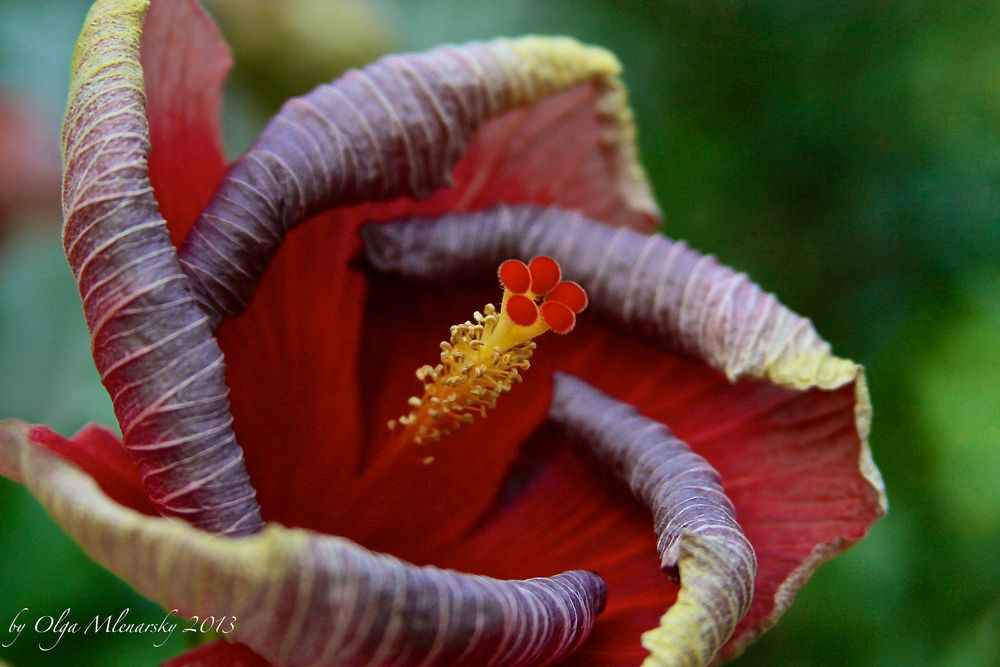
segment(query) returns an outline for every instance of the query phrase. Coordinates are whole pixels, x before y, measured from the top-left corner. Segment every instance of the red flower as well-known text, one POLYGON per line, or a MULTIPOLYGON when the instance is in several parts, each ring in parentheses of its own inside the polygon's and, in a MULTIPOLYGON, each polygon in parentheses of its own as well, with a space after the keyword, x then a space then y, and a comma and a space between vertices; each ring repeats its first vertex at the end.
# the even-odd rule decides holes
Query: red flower
MULTIPOLYGON (((569 657, 569 664, 699 664, 734 655, 777 620, 816 565, 858 539, 885 506, 866 440, 870 410, 861 368, 832 354, 810 325, 737 273, 655 233, 656 209, 634 153, 631 119, 612 56, 565 39, 504 40, 387 59, 288 103, 245 155, 224 172, 215 123, 228 54, 209 19, 190 1, 146 5, 136 0, 105 0, 94 5, 78 45, 64 132, 66 247, 83 298, 98 368, 113 399, 124 442, 93 426, 68 441, 43 428, 10 423, 0 431, 0 472, 24 482, 91 555, 161 604, 188 613, 237 616, 231 639, 280 664, 539 664, 569 657), (520 385, 487 416, 450 434, 409 424, 444 424, 420 401, 466 401, 438 391, 464 372, 455 342, 437 346, 446 331, 499 294, 493 277, 500 259, 552 255, 590 294, 590 307, 569 336, 541 340, 520 385), (431 384, 395 432, 388 429, 419 386, 412 375, 441 349, 443 366, 421 374, 431 384), (388 552, 404 560, 498 579, 418 568, 368 550, 388 552)), ((507 265, 502 273, 514 326, 571 329, 583 294, 507 265)), ((256 660, 246 647, 221 643, 198 650, 190 660, 256 660)), ((489 361, 519 375, 528 358, 500 361, 489 361)))

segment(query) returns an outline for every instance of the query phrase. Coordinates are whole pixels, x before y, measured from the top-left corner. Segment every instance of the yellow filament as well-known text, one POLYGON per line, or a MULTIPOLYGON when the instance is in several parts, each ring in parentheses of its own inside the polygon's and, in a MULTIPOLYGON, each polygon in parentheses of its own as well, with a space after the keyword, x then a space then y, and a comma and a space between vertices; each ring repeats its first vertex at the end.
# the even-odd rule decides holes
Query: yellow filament
POLYGON ((421 443, 436 441, 465 424, 472 423, 476 414, 485 419, 488 409, 494 408, 499 395, 509 392, 514 383, 522 382, 521 372, 528 369, 535 344, 531 339, 549 329, 540 316, 531 326, 519 326, 512 321, 503 308, 509 294, 505 291, 501 313, 491 303, 474 315, 474 321, 452 326, 449 340, 441 343, 440 363, 435 366, 425 365, 416 371, 417 378, 424 384, 423 396, 411 397, 408 402, 413 409, 406 415, 389 422, 389 428, 398 432, 400 443, 421 443))

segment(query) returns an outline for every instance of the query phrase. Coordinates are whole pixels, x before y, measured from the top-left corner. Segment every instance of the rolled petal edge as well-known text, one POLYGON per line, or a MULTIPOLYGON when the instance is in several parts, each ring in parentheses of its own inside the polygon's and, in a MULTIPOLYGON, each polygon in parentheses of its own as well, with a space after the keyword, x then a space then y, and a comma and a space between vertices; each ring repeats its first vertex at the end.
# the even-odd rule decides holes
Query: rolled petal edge
POLYGON ((262 526, 260 511, 243 460, 243 453, 233 433, 222 353, 181 269, 165 222, 159 212, 148 173, 150 145, 139 40, 149 3, 142 0, 100 0, 90 9, 74 53, 69 96, 63 127, 63 244, 82 298, 97 368, 112 399, 126 449, 140 469, 147 492, 161 513, 181 517, 206 530, 236 535, 255 533, 262 526))
POLYGON ((594 312, 662 348, 679 349, 695 356, 733 381, 749 377, 797 390, 819 388, 830 391, 853 383, 855 389, 855 421, 861 445, 859 468, 877 493, 883 512, 887 505, 882 478, 873 462, 868 442, 872 411, 863 366, 833 354, 829 344, 821 338, 809 320, 791 311, 747 276, 720 263, 714 256, 701 254, 682 241, 674 241, 661 234, 643 234, 627 228, 611 228, 578 213, 553 207, 519 205, 363 226, 362 235, 366 257, 378 270, 412 279, 434 282, 472 276, 504 259, 549 255, 560 261, 565 277, 586 286, 594 312))
POLYGON ((600 150, 612 175, 610 200, 620 223, 649 230, 660 216, 636 153, 634 123, 616 58, 604 49, 585 46, 569 38, 527 37, 436 48, 425 53, 388 57, 287 102, 246 153, 233 164, 210 203, 199 216, 180 251, 181 263, 214 325, 243 311, 288 230, 327 207, 405 197, 426 198, 436 189, 449 184, 456 164, 468 149, 473 136, 492 119, 577 86, 593 85, 597 92, 594 112, 602 132, 600 150))
POLYGON ((573 442, 587 448, 611 468, 652 511, 658 540, 657 547, 664 569, 679 574, 680 588, 676 602, 662 616, 659 627, 643 633, 642 644, 651 653, 643 664, 647 667, 709 664, 732 634, 751 603, 757 566, 755 552, 736 521, 735 508, 722 489, 718 473, 684 443, 673 436, 666 426, 638 414, 632 407, 615 400, 582 381, 563 373, 556 376, 550 417, 566 431, 573 442))
MULTIPOLYGON (((626 229, 612 229, 575 212, 534 206, 501 206, 493 209, 364 225, 361 231, 365 254, 375 269, 416 281, 436 283, 487 276, 484 268, 510 257, 526 259, 542 253, 558 259, 566 277, 586 286, 593 312, 620 330, 640 337, 663 349, 686 352, 727 376, 732 383, 749 377, 803 392, 816 389, 833 392, 843 387, 852 386, 854 431, 857 439, 857 470, 870 489, 874 519, 887 510, 884 482, 874 463, 868 441, 872 411, 863 366, 835 356, 807 319, 799 317, 741 273, 660 234, 645 235, 626 229)), ((766 615, 738 631, 719 656, 730 659, 776 623, 818 566, 855 543, 859 536, 838 538, 819 544, 782 582, 766 615)))
POLYGON ((183 613, 235 617, 235 630, 226 639, 241 641, 276 665, 380 664, 392 662, 451 665, 539 665, 552 663, 571 653, 587 638, 605 601, 603 580, 589 571, 571 571, 549 577, 510 581, 407 564, 391 556, 373 553, 346 539, 270 524, 261 534, 239 540, 206 533, 175 519, 144 516, 111 501, 84 472, 30 440, 30 428, 22 422, 0 422, 0 473, 26 485, 52 516, 93 558, 163 606, 183 613))

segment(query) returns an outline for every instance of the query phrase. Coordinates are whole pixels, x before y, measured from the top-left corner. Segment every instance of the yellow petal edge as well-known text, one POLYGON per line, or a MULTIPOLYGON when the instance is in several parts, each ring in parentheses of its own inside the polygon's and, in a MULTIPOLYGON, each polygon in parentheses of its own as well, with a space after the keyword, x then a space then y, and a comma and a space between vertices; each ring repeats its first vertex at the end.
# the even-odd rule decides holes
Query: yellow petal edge
POLYGON ((265 603, 267 594, 289 586, 297 564, 308 562, 308 531, 287 529, 273 524, 253 538, 231 539, 199 530, 178 519, 146 516, 115 503, 102 492, 92 478, 57 455, 29 441, 30 426, 20 421, 0 421, 0 474, 26 486, 54 519, 92 558, 133 585, 137 591, 169 609, 179 609, 182 613, 225 614, 237 617, 239 639, 273 660, 282 658, 253 638, 271 635, 270 625, 282 625, 265 603))
POLYGON ((562 37, 526 36, 519 38, 494 42, 494 51, 504 64, 517 104, 528 104, 588 80, 595 80, 601 92, 597 105, 598 117, 606 129, 604 140, 615 156, 616 180, 626 207, 634 212, 647 214, 652 219, 659 219, 660 212, 637 154, 635 121, 624 84, 621 79, 622 66, 614 55, 603 48, 583 45, 572 38, 562 37))
MULTIPOLYGON (((772 611, 719 652, 734 628, 728 628, 726 637, 718 634, 722 629, 714 619, 709 605, 701 602, 711 598, 712 590, 727 585, 726 573, 719 571, 712 546, 699 537, 684 535, 678 565, 681 584, 677 600, 660 619, 659 626, 642 634, 642 644, 650 653, 642 667, 693 667, 719 663, 733 658, 775 624, 788 609, 799 589, 804 586, 818 566, 849 548, 855 541, 843 538, 816 546, 811 553, 785 580, 777 590, 772 611)), ((737 368, 720 363, 713 364, 733 381, 745 377, 769 381, 778 385, 801 391, 816 388, 831 390, 853 383, 855 388, 855 423, 860 442, 859 470, 878 495, 879 515, 885 513, 888 504, 883 480, 873 460, 868 440, 872 411, 863 367, 848 360, 836 357, 829 350, 829 345, 812 334, 806 349, 791 354, 787 351, 766 359, 759 367, 737 368)))

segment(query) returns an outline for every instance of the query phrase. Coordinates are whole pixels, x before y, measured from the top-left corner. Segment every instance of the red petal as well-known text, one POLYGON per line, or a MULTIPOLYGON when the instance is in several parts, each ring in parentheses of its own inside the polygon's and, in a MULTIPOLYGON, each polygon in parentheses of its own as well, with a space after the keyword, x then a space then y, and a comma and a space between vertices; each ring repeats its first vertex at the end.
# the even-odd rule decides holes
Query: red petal
MULTIPOLYGON (((461 305, 456 318, 407 319, 396 315, 391 304, 373 302, 364 340, 359 330, 365 283, 345 265, 355 246, 355 221, 442 212, 458 207, 484 208, 502 202, 556 202, 615 224, 646 226, 643 214, 621 205, 619 175, 601 141, 601 122, 595 109, 598 93, 594 86, 584 85, 489 121, 473 139, 472 147, 454 171, 455 185, 419 202, 404 198, 378 205, 357 205, 304 224, 278 253, 246 315, 221 327, 219 338, 226 355, 236 429, 266 516, 295 525, 306 525, 328 532, 350 532, 351 518, 343 502, 367 488, 357 480, 361 470, 384 453, 385 423, 405 411, 406 398, 420 390, 412 371, 436 358, 438 345, 452 324, 465 320, 486 302, 479 298, 461 305), (565 142, 545 139, 547 132, 577 137, 575 159, 559 161, 558 187, 548 188, 549 181, 520 178, 535 173, 526 164, 543 165, 537 153, 563 149, 565 142), (532 140, 511 148, 508 140, 518 128, 535 135, 532 140), (347 226, 337 229, 319 229, 335 220, 347 226)), ((358 521, 352 535, 377 541, 390 534, 393 522, 381 520, 390 513, 410 510, 428 482, 454 490, 453 500, 426 503, 424 519, 410 521, 389 540, 427 530, 443 537, 467 529, 492 498, 520 441, 544 416, 544 406, 535 401, 531 410, 510 409, 493 417, 491 426, 468 429, 469 437, 507 444, 485 448, 474 442, 474 455, 462 454, 445 446, 428 473, 417 457, 391 474, 393 501, 361 504, 371 520, 358 521), (486 471, 478 481, 457 472, 472 459, 486 471)))
POLYGON ((562 281, 551 290, 546 296, 546 301, 552 301, 561 303, 565 305, 575 313, 579 313, 586 309, 588 302, 588 297, 586 292, 578 283, 571 281, 562 281))
MULTIPOLYGON (((569 39, 527 38, 440 48, 424 54, 387 58, 289 102, 261 134, 251 151, 232 166, 180 249, 180 259, 198 300, 209 310, 213 328, 224 318, 242 313, 287 230, 331 205, 402 197, 425 197, 435 190, 448 192, 449 209, 461 209, 478 197, 496 162, 475 169, 468 188, 444 190, 455 174, 458 157, 471 155, 472 134, 486 129, 484 121, 514 110, 543 109, 554 91, 587 90, 579 110, 586 119, 571 143, 583 149, 562 161, 554 183, 552 168, 536 171, 530 186, 555 187, 544 194, 533 187, 490 190, 492 201, 558 201, 573 208, 581 205, 575 185, 600 194, 601 207, 584 211, 607 224, 649 228, 659 215, 643 173, 635 159, 634 128, 614 58, 600 49, 587 49, 569 39), (570 186, 563 177, 583 177, 570 186)), ((532 136, 531 146, 545 145, 545 155, 517 154, 515 167, 521 176, 531 170, 531 161, 549 163, 566 143, 551 144, 532 136)), ((561 112, 545 118, 538 132, 546 138, 565 130, 569 117, 561 112)))
MULTIPOLYGON (((666 425, 721 473, 724 486, 759 557, 756 596, 746 617, 720 655, 730 657, 776 620, 815 567, 859 539, 883 510, 878 477, 864 441, 868 406, 860 373, 845 373, 841 381, 827 377, 823 389, 793 390, 762 381, 744 380, 734 383, 693 356, 652 348, 636 339, 596 328, 594 319, 584 318, 581 332, 571 337, 545 340, 532 360, 531 375, 563 368, 666 425)), ((772 368, 768 359, 730 359, 719 352, 735 352, 729 340, 734 312, 743 318, 771 316, 771 332, 756 332, 763 356, 782 348, 787 359, 799 348, 822 358, 830 352, 803 318, 776 309, 786 321, 783 331, 774 324, 776 300, 751 285, 735 305, 733 288, 726 292, 722 317, 716 317, 711 307, 721 296, 702 281, 707 304, 685 323, 654 327, 699 306, 685 303, 686 291, 660 303, 661 289, 678 291, 678 278, 694 272, 691 266, 712 267, 712 262, 678 244, 663 261, 685 260, 688 264, 664 268, 673 285, 645 274, 645 304, 654 310, 637 319, 620 300, 625 291, 621 277, 635 274, 635 261, 620 263, 612 273, 591 264, 588 269, 604 276, 601 309, 612 314, 611 323, 638 319, 646 325, 634 328, 658 334, 661 345, 687 345, 736 377, 772 368), (800 347, 788 347, 789 341, 774 342, 776 335, 793 336, 800 347), (756 303, 763 309, 760 315, 746 312, 756 303)), ((395 258, 406 249, 405 275, 442 278, 462 268, 463 229, 485 216, 449 216, 436 223, 418 223, 425 237, 405 240, 399 234, 406 226, 377 228, 369 237, 379 242, 382 270, 401 270, 395 258), (443 233, 451 254, 429 270, 420 253, 441 243, 443 233)), ((497 209, 503 214, 504 232, 484 235, 480 229, 467 259, 506 240, 505 249, 517 249, 530 221, 536 248, 559 238, 555 227, 539 228, 544 218, 526 209, 497 209)), ((574 243, 612 250, 629 232, 612 232, 601 226, 582 223, 574 243)), ((524 544, 508 541, 494 548, 542 557, 530 540, 524 544)), ((746 277, 714 265, 733 286, 748 285, 746 277)), ((660 239, 639 237, 640 257, 660 239)), ((753 340, 739 343, 753 350, 753 340)), ((684 276, 681 288, 693 280, 684 276)))
POLYGON ((535 204, 552 205, 578 211, 597 221, 646 230, 656 227, 656 220, 623 204, 616 180, 616 170, 608 167, 611 156, 601 142, 601 125, 594 105, 600 95, 592 85, 582 85, 551 96, 534 105, 512 111, 487 121, 473 137, 469 149, 453 170, 453 187, 436 189, 430 197, 419 201, 404 197, 381 204, 363 204, 341 209, 370 219, 384 221, 405 217, 441 215, 445 213, 485 209, 503 204, 535 204))
MULTIPOLYGON (((485 208, 503 202, 555 202, 612 223, 640 226, 636 213, 621 207, 599 139, 600 124, 593 106, 598 92, 587 84, 486 122, 454 172, 455 185, 421 201, 404 198, 381 204, 345 207, 302 224, 291 232, 267 272, 246 313, 219 328, 219 341, 226 355, 235 426, 266 519, 348 535, 376 548, 398 545, 397 554, 419 562, 421 553, 467 529, 491 502, 520 443, 544 419, 546 404, 534 397, 529 408, 521 409, 515 400, 503 400, 487 421, 465 428, 434 452, 431 466, 420 461, 432 452, 396 453, 398 466, 385 463, 386 422, 405 413, 407 397, 420 393, 414 370, 437 359, 439 341, 445 339, 450 325, 466 320, 487 302, 499 302, 499 293, 451 289, 447 298, 414 298, 394 287, 368 296, 368 314, 362 315, 367 295, 364 276, 346 265, 357 249, 356 228, 358 221, 443 213, 452 209, 485 208), (549 188, 547 180, 522 179, 515 162, 524 159, 539 167, 538 151, 565 150, 565 141, 548 141, 543 130, 580 138, 581 159, 560 162, 559 179, 568 189, 549 188), (521 128, 534 134, 535 141, 510 143, 508 134, 521 128), (382 480, 377 502, 362 500, 376 478, 382 480), (375 461, 385 468, 362 481, 359 475, 375 461), (468 467, 476 467, 478 476, 465 474, 468 467)), ((518 394, 546 381, 529 373, 518 394)))
POLYGON ((107 428, 93 424, 85 427, 68 440, 45 426, 33 426, 29 435, 33 442, 46 448, 79 467, 96 481, 104 492, 116 502, 149 515, 157 515, 142 485, 138 471, 123 449, 120 438, 107 428))
POLYGON ((227 360, 227 378, 237 433, 265 519, 351 537, 373 548, 392 549, 394 554, 419 562, 424 551, 465 531, 491 502, 521 441, 544 419, 547 403, 537 400, 528 410, 505 400, 489 419, 464 429, 439 447, 393 452, 386 450, 390 433, 385 423, 407 412, 407 397, 421 393, 415 370, 435 360, 451 325, 469 318, 474 310, 501 296, 495 286, 484 293, 455 286, 446 294, 413 291, 393 280, 380 280, 348 264, 358 251, 357 221, 372 213, 358 208, 324 215, 291 231, 244 314, 223 324, 217 334, 227 360), (480 470, 476 476, 464 473, 469 464, 480 470), (436 458, 431 466, 421 462, 428 454, 436 458))
POLYGON ((227 361, 227 380, 237 433, 265 518, 295 525, 321 526, 309 518, 333 509, 338 504, 331 492, 342 492, 346 483, 357 475, 361 452, 359 377, 367 370, 359 362, 366 287, 363 273, 348 264, 359 248, 355 222, 328 214, 292 230, 261 283, 250 306, 240 317, 225 321, 216 334, 227 361))
MULTIPOLYGON (((532 371, 547 371, 545 359, 558 359, 557 364, 620 399, 636 406, 642 413, 664 423, 721 473, 725 490, 737 508, 737 519, 756 550, 759 564, 752 606, 735 632, 729 646, 741 645, 768 625, 767 617, 776 609, 778 587, 786 583, 820 544, 832 544, 830 556, 861 537, 881 512, 877 493, 859 469, 861 444, 854 417, 855 388, 851 383, 835 391, 796 391, 748 379, 731 385, 723 375, 700 363, 659 351, 631 339, 627 345, 607 332, 581 326, 570 338, 556 339, 552 356, 536 354, 532 371)), ((614 597, 614 587, 609 580, 609 601, 614 597)))
POLYGON ((510 505, 498 510, 471 537, 436 555, 435 564, 472 572, 521 576, 559 571, 559 563, 574 562, 579 567, 598 572, 609 587, 607 603, 590 638, 576 654, 562 664, 583 665, 639 664, 647 653, 640 644, 641 633, 656 626, 659 618, 673 602, 677 591, 675 583, 661 570, 649 512, 632 499, 626 489, 588 463, 557 434, 545 429, 528 447, 535 457, 545 460, 544 467, 510 505))
POLYGON ((149 2, 97 2, 90 10, 78 43, 63 129, 64 181, 64 248, 77 280, 92 341, 94 360, 115 406, 127 449, 139 468, 150 497, 162 512, 180 517, 209 531, 247 534, 260 529, 259 510, 242 461, 240 448, 232 435, 222 353, 179 265, 166 223, 161 216, 148 179, 148 124, 144 112, 147 101, 139 52, 141 28, 149 2))
POLYGON ((531 373, 490 415, 438 444, 396 450, 388 449, 390 432, 385 423, 407 412, 406 398, 421 392, 415 369, 435 361, 449 327, 499 295, 496 285, 485 293, 456 286, 444 300, 437 290, 416 291, 399 281, 372 276, 367 288, 361 274, 346 265, 356 246, 353 223, 323 219, 306 224, 291 233, 246 313, 220 327, 219 337, 226 354, 235 425, 265 518, 347 537, 416 562, 426 562, 428 554, 467 531, 491 504, 521 443, 546 418, 548 379, 531 373))
POLYGON ((232 61, 229 50, 214 22, 196 0, 151 3, 143 26, 141 52, 147 102, 146 113, 150 131, 149 175, 161 213, 168 222, 175 245, 180 244, 197 215, 210 198, 225 169, 225 159, 220 146, 219 119, 222 85, 232 61))
POLYGON ((660 573, 647 511, 629 501, 607 501, 604 482, 586 483, 557 467, 547 492, 528 496, 539 502, 488 530, 504 533, 480 549, 458 541, 495 498, 520 444, 543 418, 551 369, 562 367, 668 425, 719 471, 760 561, 755 600, 737 634, 756 631, 774 609, 777 589, 819 544, 859 537, 878 513, 874 492, 858 471, 860 444, 854 425, 852 385, 835 392, 798 392, 751 380, 733 384, 703 364, 622 338, 584 321, 572 337, 542 340, 523 383, 501 399, 494 414, 432 447, 393 452, 386 449, 384 422, 405 412, 405 398, 420 391, 412 371, 433 360, 450 324, 464 320, 492 295, 456 286, 445 296, 432 289, 418 289, 391 278, 372 276, 361 333, 355 329, 363 289, 352 284, 305 290, 305 286, 321 279, 362 280, 345 267, 350 251, 340 250, 333 260, 304 262, 317 247, 336 248, 337 233, 312 223, 295 232, 265 280, 264 290, 247 315, 227 324, 230 342, 244 346, 239 355, 226 349, 232 364, 261 373, 257 388, 250 392, 247 377, 233 385, 239 436, 247 446, 248 463, 266 514, 273 517, 272 503, 281 505, 284 521, 346 535, 409 559, 482 571, 499 576, 526 576, 578 567, 594 568, 609 579, 609 607, 584 655, 634 655, 640 630, 654 628, 675 590, 660 573), (343 377, 351 378, 330 394, 357 400, 363 436, 340 436, 352 428, 301 402, 310 393, 325 395, 325 387, 343 377), (304 302, 324 313, 331 306, 353 324, 344 332, 333 326, 326 335, 301 323, 294 304, 304 302), (259 307, 256 323, 297 363, 289 365, 262 352, 251 328, 238 332, 259 307), (567 521, 580 539, 544 541, 567 521), (290 281, 306 291, 266 292, 267 283, 290 281), (332 362, 352 363, 353 345, 360 345, 361 361, 338 373, 332 362), (349 473, 353 464, 375 468, 362 483, 349 473), (302 372, 320 369, 331 380, 320 384, 302 372), (333 340, 348 340, 347 348, 335 353, 333 340), (620 635, 606 631, 610 627, 630 628, 620 635), (360 396, 349 394, 356 381, 360 396))
POLYGON ((546 256, 539 256, 532 259, 529 266, 531 273, 531 290, 537 295, 544 295, 554 288, 559 281, 561 276, 561 270, 559 264, 553 258, 546 256))
POLYGON ((356 249, 356 221, 438 213, 458 208, 484 208, 503 202, 552 202, 579 209, 610 223, 643 226, 641 215, 621 205, 618 186, 600 140, 601 123, 594 107, 599 91, 587 84, 489 121, 474 137, 470 150, 454 170, 455 185, 419 202, 405 198, 382 204, 349 206, 301 225, 290 233, 244 315, 223 324, 218 333, 226 357, 236 431, 266 518, 325 531, 347 533, 374 544, 394 542, 389 514, 410 510, 427 485, 441 487, 446 500, 422 499, 425 519, 411 521, 394 533, 397 537, 431 530, 444 539, 467 528, 491 501, 520 442, 544 417, 545 405, 535 400, 528 411, 504 402, 485 425, 463 429, 470 452, 446 443, 430 467, 419 463, 426 454, 412 455, 385 479, 397 479, 378 504, 358 501, 368 519, 352 522, 344 501, 362 494, 361 471, 384 453, 385 423, 405 412, 406 399, 420 390, 412 372, 434 359, 450 325, 468 319, 473 311, 500 296, 492 292, 463 302, 455 297, 450 311, 439 300, 415 317, 401 316, 411 305, 405 295, 392 304, 373 299, 367 319, 360 313, 366 296, 364 279, 346 265, 356 249), (539 178, 547 161, 555 160, 560 166, 555 182, 539 178), (566 148, 565 136, 575 136, 574 160, 555 159, 566 148), (479 479, 460 472, 473 461, 484 471, 479 479), (530 133, 530 140, 509 142, 518 130, 530 133))
POLYGON ((451 544, 475 523, 493 501, 521 444, 544 419, 548 405, 548 378, 526 373, 524 382, 498 401, 498 405, 486 419, 479 419, 439 442, 397 450, 388 448, 387 421, 406 413, 406 398, 420 393, 421 385, 413 373, 423 364, 434 362, 450 325, 467 319, 472 311, 498 296, 496 286, 484 291, 467 288, 450 290, 446 297, 433 290, 417 290, 390 279, 370 284, 362 352, 365 371, 359 378, 365 428, 363 447, 369 471, 360 483, 327 492, 328 531, 346 535, 376 550, 383 550, 416 562, 427 562, 429 554, 451 544), (400 321, 413 326, 399 327, 400 321))
POLYGON ((270 667, 270 663, 243 644, 228 642, 224 640, 218 640, 211 643, 200 646, 164 662, 162 667, 270 667))
MULTIPOLYGON (((737 508, 737 517, 757 552, 759 564, 754 600, 724 654, 760 631, 775 608, 777 591, 819 544, 858 539, 879 514, 876 494, 858 470, 860 445, 853 418, 854 387, 799 392, 752 380, 731 384, 721 374, 700 363, 622 339, 584 321, 573 336, 541 341, 526 377, 546 376, 556 367, 567 369, 668 425, 721 473, 725 489, 737 508)), ((628 492, 564 445, 558 435, 544 429, 529 450, 544 461, 543 472, 508 505, 497 511, 468 539, 448 544, 428 556, 435 564, 502 577, 517 577, 575 567, 596 570, 608 584, 608 605, 590 640, 566 665, 638 664, 646 653, 639 644, 640 633, 653 627, 672 602, 677 588, 661 571, 649 511, 631 499, 628 492)), ((479 474, 474 461, 462 472, 467 476, 479 474)), ((514 403, 526 387, 518 387, 507 400, 514 403)))
POLYGON ((593 85, 581 85, 549 97, 537 104, 511 112, 488 122, 475 136, 469 150, 454 172, 456 183, 467 183, 468 187, 454 191, 441 191, 436 196, 448 197, 451 211, 476 210, 500 203, 521 203, 558 204, 562 207, 579 211, 594 219, 610 224, 650 230, 657 222, 652 216, 631 210, 624 202, 617 185, 612 153, 605 148, 597 103, 600 93, 593 85))
POLYGON ((421 392, 414 372, 423 364, 434 363, 451 325, 465 320, 489 301, 499 302, 499 289, 477 290, 453 286, 446 295, 434 290, 417 291, 399 281, 366 274, 348 263, 357 250, 356 219, 372 215, 372 210, 354 209, 324 216, 292 230, 246 312, 221 326, 218 339, 226 354, 236 432, 245 452, 247 465, 266 519, 347 536, 419 563, 426 552, 466 531, 491 503, 520 444, 545 417, 545 376, 530 377, 514 391, 534 400, 528 405, 504 399, 490 417, 464 429, 438 446, 389 451, 387 422, 407 412, 407 398, 421 392), (435 456, 432 465, 422 463, 426 456, 435 456))
POLYGON ((652 513, 660 565, 679 579, 681 587, 676 604, 661 618, 658 627, 643 634, 642 644, 650 650, 652 663, 696 662, 700 664, 712 662, 751 605, 757 565, 753 548, 735 519, 735 508, 722 488, 719 473, 660 423, 639 414, 632 406, 619 402, 573 376, 561 372, 555 376, 550 418, 579 449, 592 455, 625 484, 652 513))
POLYGON ((498 270, 498 275, 500 283, 504 288, 516 293, 522 293, 527 292, 530 287, 531 281, 531 274, 529 268, 524 262, 514 259, 508 259, 501 264, 498 270))

